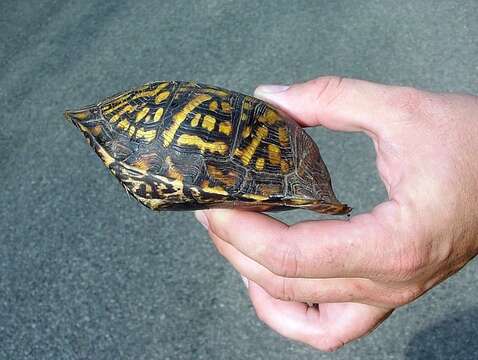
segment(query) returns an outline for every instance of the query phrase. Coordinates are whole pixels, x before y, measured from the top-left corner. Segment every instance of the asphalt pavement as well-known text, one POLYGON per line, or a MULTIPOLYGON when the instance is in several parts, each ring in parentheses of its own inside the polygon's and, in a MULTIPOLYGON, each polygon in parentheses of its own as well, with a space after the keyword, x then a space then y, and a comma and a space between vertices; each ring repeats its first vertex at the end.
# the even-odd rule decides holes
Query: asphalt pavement
MULTIPOLYGON (((77 129, 63 119, 64 109, 92 103, 116 92, 154 80, 194 80, 250 93, 260 83, 290 83, 332 74, 434 90, 478 93, 478 1, 262 1, 108 1, 2 0, 0 20, 0 359, 455 359, 478 359, 478 262, 474 262, 409 306, 401 308, 371 335, 332 354, 319 352, 275 334, 257 319, 238 274, 220 257, 191 212, 154 213, 130 200, 86 144, 77 129)), ((387 197, 375 169, 373 144, 365 135, 337 133, 317 128, 309 131, 318 143, 330 171, 338 198, 354 207, 354 214, 368 211, 387 197)), ((315 216, 300 210, 278 215, 290 223, 315 216)))

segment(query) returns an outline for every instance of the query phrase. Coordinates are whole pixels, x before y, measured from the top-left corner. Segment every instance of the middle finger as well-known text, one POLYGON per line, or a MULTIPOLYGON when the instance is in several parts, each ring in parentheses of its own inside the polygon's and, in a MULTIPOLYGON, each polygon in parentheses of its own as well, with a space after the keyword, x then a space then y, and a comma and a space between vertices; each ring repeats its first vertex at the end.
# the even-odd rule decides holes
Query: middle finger
POLYGON ((274 298, 289 301, 295 301, 311 303, 327 303, 350 302, 360 303, 388 308, 393 307, 386 302, 389 297, 387 290, 383 288, 378 284, 369 279, 359 278, 328 278, 324 279, 304 278, 290 278, 277 275, 273 273, 265 267, 240 252, 231 245, 212 234, 211 237, 219 251, 232 265, 240 274, 253 281, 259 285, 274 298))

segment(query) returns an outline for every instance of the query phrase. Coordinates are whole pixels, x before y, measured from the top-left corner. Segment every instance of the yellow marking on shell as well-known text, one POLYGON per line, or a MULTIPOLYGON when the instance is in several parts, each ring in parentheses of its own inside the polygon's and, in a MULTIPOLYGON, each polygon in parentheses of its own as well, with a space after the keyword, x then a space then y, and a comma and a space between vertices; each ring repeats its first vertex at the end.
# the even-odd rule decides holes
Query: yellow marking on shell
POLYGON ((226 174, 225 174, 218 168, 212 165, 207 165, 207 169, 209 176, 223 183, 228 186, 233 186, 236 182, 238 178, 238 174, 232 171, 230 171, 226 174))
POLYGON ((168 188, 165 184, 161 183, 157 184, 158 183, 154 183, 156 184, 158 189, 163 190, 167 190, 168 188))
POLYGON ((257 159, 255 164, 255 168, 260 171, 264 169, 265 161, 265 159, 261 157, 257 159))
POLYGON ((254 194, 242 194, 241 197, 254 200, 257 201, 263 201, 268 199, 268 197, 260 195, 254 194))
POLYGON ((93 136, 97 136, 101 133, 102 129, 100 125, 97 125, 97 126, 90 128, 89 127, 89 131, 93 136))
POLYGON ((170 157, 171 156, 167 156, 166 159, 166 164, 168 165, 168 169, 167 173, 168 177, 182 181, 184 178, 184 176, 177 170, 170 157))
POLYGON ((209 105, 209 110, 214 111, 216 111, 218 107, 218 103, 216 101, 212 101, 209 105))
POLYGON ((297 170, 298 175, 301 177, 304 175, 305 171, 305 165, 304 167, 303 163, 299 162, 297 170))
POLYGON ((141 128, 138 128, 136 133, 136 137, 139 138, 145 139, 148 142, 150 142, 154 140, 156 136, 156 130, 145 130, 141 128))
POLYGON ((201 192, 200 192, 199 188, 192 186, 191 185, 190 190, 191 192, 194 197, 199 197, 201 196, 201 192))
POLYGON ((241 149, 237 148, 236 148, 234 152, 234 156, 240 157, 242 155, 243 151, 241 149))
POLYGON ((158 108, 155 112, 153 119, 153 121, 157 121, 161 119, 162 115, 163 115, 164 109, 160 107, 161 108, 158 108))
POLYGON ((132 186, 131 185, 131 190, 134 192, 136 192, 138 189, 139 191, 140 185, 138 182, 134 182, 132 186))
POLYGON ((150 164, 148 160, 149 159, 142 159, 134 163, 133 164, 134 168, 135 167, 146 171, 147 170, 150 168, 150 164))
POLYGON ((230 171, 220 180, 228 186, 233 186, 239 179, 239 174, 234 171, 230 171))
POLYGON ((129 104, 123 108, 119 113, 121 115, 126 112, 130 113, 134 111, 136 109, 131 105, 129 104))
POLYGON ((260 184, 259 187, 261 193, 267 195, 277 194, 280 192, 281 186, 277 184, 260 184))
POLYGON ((191 121, 191 126, 194 127, 198 126, 200 118, 201 118, 201 114, 197 113, 191 121))
POLYGON ((209 115, 205 115, 203 118, 202 123, 202 128, 206 129, 210 132, 214 129, 216 120, 215 118, 209 115))
POLYGON ((138 122, 142 120, 142 119, 146 117, 146 116, 149 112, 149 107, 145 107, 139 111, 136 115, 136 122, 138 122))
POLYGON ((223 190, 225 189, 219 186, 214 186, 216 187, 206 187, 201 189, 205 192, 218 194, 223 195, 228 195, 227 191, 223 190))
POLYGON ((297 198, 295 199, 290 199, 289 201, 294 204, 297 205, 301 205, 310 204, 311 202, 311 200, 305 199, 301 199, 297 198))
POLYGON ((202 94, 197 96, 188 103, 177 113, 173 117, 173 123, 169 129, 164 131, 163 134, 164 142, 164 146, 169 146, 173 140, 175 134, 181 124, 187 117, 189 113, 202 103, 211 99, 211 96, 204 94, 202 94))
POLYGON ((271 125, 275 123, 279 118, 279 117, 278 113, 274 110, 270 109, 266 109, 265 113, 261 116, 258 119, 259 122, 266 123, 271 125))
POLYGON ((227 102, 221 102, 221 107, 223 111, 223 112, 230 113, 231 111, 231 107, 229 103, 227 102))
POLYGON ((170 93, 169 91, 165 91, 160 93, 155 97, 155 104, 159 104, 160 103, 169 97, 170 93))
POLYGON ((130 125, 130 122, 128 120, 124 119, 120 121, 117 126, 119 129, 124 130, 128 129, 130 125))
POLYGON ((268 146, 268 150, 269 160, 272 165, 279 165, 280 163, 281 157, 281 153, 280 149, 277 145, 273 144, 269 144, 268 146))
POLYGON ((252 105, 252 98, 248 96, 247 95, 244 99, 242 106, 244 110, 248 110, 251 109, 252 105))
MULTIPOLYGON (((103 110, 105 108, 108 106, 111 106, 111 104, 108 105, 103 107, 102 106, 103 113, 103 115, 107 115, 126 105, 128 101, 124 100, 122 101, 113 107, 109 109, 105 110, 103 110)), ((125 98, 125 96, 124 96, 120 98, 125 98)))
POLYGON ((96 150, 98 154, 106 166, 109 167, 114 161, 114 160, 106 151, 106 150, 101 147, 97 147, 96 150))
POLYGON ((160 209, 163 205, 167 204, 171 204, 171 201, 176 202, 182 202, 187 199, 184 194, 183 189, 184 186, 182 181, 162 176, 156 175, 152 175, 157 181, 154 182, 159 193, 165 190, 169 187, 163 184, 168 184, 170 188, 174 189, 174 193, 168 193, 166 199, 163 198, 159 199, 153 199, 141 198, 139 199, 142 203, 151 208, 156 209, 160 209))
POLYGON ((131 125, 130 126, 128 130, 128 134, 131 138, 132 137, 136 129, 135 126, 131 125))
POLYGON ((251 132, 251 127, 248 126, 244 128, 241 135, 242 135, 243 139, 244 138, 250 137, 249 136, 251 132))
POLYGON ((262 140, 266 137, 267 137, 268 131, 269 130, 265 127, 263 126, 259 128, 258 129, 255 136, 252 140, 250 144, 244 150, 242 155, 241 158, 243 165, 248 165, 257 148, 262 140))
POLYGON ((288 133, 287 129, 284 127, 280 127, 278 131, 278 135, 280 144, 284 147, 288 145, 289 140, 288 133))
POLYGON ((126 112, 130 113, 134 111, 134 107, 132 105, 128 105, 126 106, 122 109, 119 111, 117 115, 120 116, 124 114, 126 112))
POLYGON ((227 121, 224 121, 220 123, 219 128, 219 132, 220 132, 226 135, 230 135, 232 130, 232 127, 231 122, 227 121))
POLYGON ((200 136, 185 134, 183 134, 178 138, 177 143, 179 145, 185 145, 197 147, 203 153, 206 151, 213 153, 225 154, 228 149, 228 145, 220 141, 208 142, 199 137, 200 136))
POLYGON ((112 116, 109 121, 111 122, 109 123, 114 123, 120 119, 120 116, 117 114, 116 114, 112 116))
POLYGON ((281 172, 284 174, 288 173, 289 171, 289 163, 285 160, 281 160, 280 163, 281 172))
POLYGON ((88 131, 88 128, 83 125, 79 122, 77 122, 77 124, 79 127, 81 131, 86 132, 88 131))
POLYGON ((135 162, 131 164, 132 167, 137 170, 139 169, 144 171, 145 172, 151 168, 151 164, 156 161, 157 161, 157 155, 153 153, 149 153, 151 154, 144 154, 135 162))
POLYGON ((74 117, 78 120, 84 120, 88 118, 91 114, 89 110, 85 110, 85 111, 78 112, 74 112, 74 117))
POLYGON ((201 187, 204 192, 217 194, 224 195, 228 195, 228 194, 223 187, 219 186, 210 187, 209 184, 209 182, 207 180, 202 182, 201 187))
MULTIPOLYGON (((205 88, 201 90, 204 91, 202 92, 208 93, 222 97, 225 97, 229 95, 229 93, 228 92, 217 89, 209 88, 205 88)), ((195 82, 194 84, 196 84, 195 82)))
POLYGON ((143 97, 151 97, 155 96, 163 89, 169 85, 169 82, 163 82, 165 83, 160 83, 157 87, 151 90, 141 91, 136 94, 133 98, 134 99, 140 98, 143 97))
POLYGON ((248 114, 246 113, 242 113, 241 116, 241 120, 244 121, 248 119, 248 114))

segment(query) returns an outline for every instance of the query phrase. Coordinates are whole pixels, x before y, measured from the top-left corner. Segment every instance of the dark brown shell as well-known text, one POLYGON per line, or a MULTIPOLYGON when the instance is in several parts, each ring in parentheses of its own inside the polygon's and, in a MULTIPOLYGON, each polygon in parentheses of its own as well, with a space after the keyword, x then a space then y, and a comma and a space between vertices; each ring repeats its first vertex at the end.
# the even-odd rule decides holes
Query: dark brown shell
POLYGON ((64 114, 81 130, 104 163, 132 196, 151 209, 189 210, 216 207, 238 207, 262 211, 302 207, 323 213, 342 214, 349 212, 350 208, 338 201, 333 192, 329 174, 315 143, 297 124, 278 110, 263 101, 246 95, 212 86, 188 82, 169 81, 151 83, 109 98, 96 105, 75 111, 68 111, 64 114))

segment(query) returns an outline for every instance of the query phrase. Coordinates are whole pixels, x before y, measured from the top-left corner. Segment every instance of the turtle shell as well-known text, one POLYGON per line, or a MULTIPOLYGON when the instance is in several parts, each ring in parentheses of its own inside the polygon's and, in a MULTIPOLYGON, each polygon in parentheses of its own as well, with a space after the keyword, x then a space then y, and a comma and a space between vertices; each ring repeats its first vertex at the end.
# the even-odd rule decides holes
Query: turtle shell
POLYGON ((217 87, 190 82, 166 81, 151 83, 113 96, 95 105, 78 110, 66 111, 65 116, 79 128, 109 170, 116 176, 128 193, 144 205, 154 210, 189 210, 219 207, 227 208, 236 207, 259 211, 305 208, 327 214, 343 214, 351 211, 348 206, 339 202, 334 195, 329 174, 316 144, 296 123, 274 107, 256 98, 217 87))

